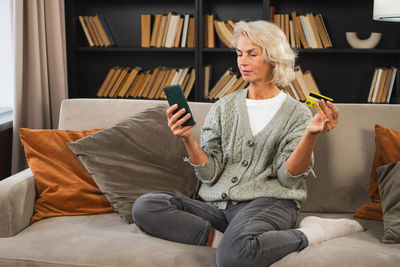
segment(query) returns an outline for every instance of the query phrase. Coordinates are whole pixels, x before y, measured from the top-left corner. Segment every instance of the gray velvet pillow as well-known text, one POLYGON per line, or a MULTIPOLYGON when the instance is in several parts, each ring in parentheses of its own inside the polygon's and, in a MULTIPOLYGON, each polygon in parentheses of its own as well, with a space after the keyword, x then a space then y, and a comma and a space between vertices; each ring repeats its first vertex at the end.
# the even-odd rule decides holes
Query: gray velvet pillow
POLYGON ((187 154, 182 140, 178 137, 174 136, 168 126, 165 111, 168 106, 152 108, 120 122, 114 126, 98 132, 80 140, 68 143, 71 150, 76 154, 83 165, 92 176, 95 182, 114 208, 127 223, 133 223, 131 212, 133 202, 142 194, 155 191, 165 191, 177 193, 192 197, 197 192, 198 181, 191 166, 182 160, 187 154))
POLYGON ((400 243, 400 160, 377 168, 378 177, 379 185, 379 190, 382 201, 382 206, 384 222, 384 235, 382 239, 382 243, 400 243))

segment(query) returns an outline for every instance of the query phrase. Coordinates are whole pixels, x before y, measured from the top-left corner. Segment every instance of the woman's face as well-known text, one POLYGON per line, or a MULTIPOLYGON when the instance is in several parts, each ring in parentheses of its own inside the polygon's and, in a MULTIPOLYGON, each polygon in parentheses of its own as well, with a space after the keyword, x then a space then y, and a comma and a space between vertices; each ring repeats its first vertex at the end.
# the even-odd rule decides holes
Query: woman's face
POLYGON ((255 83, 267 83, 273 79, 273 65, 265 59, 262 52, 262 48, 254 43, 244 35, 239 35, 238 39, 236 51, 237 55, 237 61, 238 67, 244 80, 248 82, 255 83))

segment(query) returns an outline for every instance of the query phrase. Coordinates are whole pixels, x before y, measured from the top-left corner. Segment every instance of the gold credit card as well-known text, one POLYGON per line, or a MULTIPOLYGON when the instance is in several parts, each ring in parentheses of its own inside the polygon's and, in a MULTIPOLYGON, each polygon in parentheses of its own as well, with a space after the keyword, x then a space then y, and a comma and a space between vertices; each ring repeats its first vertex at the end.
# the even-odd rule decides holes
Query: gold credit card
POLYGON ((305 99, 305 104, 310 107, 315 108, 315 104, 321 101, 321 99, 325 99, 323 100, 333 102, 333 99, 323 95, 312 92, 310 92, 310 93, 306 100, 305 99))

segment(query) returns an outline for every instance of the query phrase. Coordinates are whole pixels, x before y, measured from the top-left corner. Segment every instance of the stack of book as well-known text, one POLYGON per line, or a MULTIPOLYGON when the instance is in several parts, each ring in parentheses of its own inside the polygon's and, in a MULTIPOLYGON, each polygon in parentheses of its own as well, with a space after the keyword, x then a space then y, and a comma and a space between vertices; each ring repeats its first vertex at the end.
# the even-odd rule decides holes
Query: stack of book
POLYGON ((193 16, 189 14, 183 15, 177 14, 174 12, 168 12, 168 14, 157 14, 153 16, 152 14, 141 14, 141 47, 154 47, 161 48, 159 47, 174 48, 182 47, 195 48, 195 20, 193 16))
POLYGON ((383 67, 384 68, 375 68, 375 69, 368 97, 368 103, 390 103, 390 101, 393 89, 395 79, 397 71, 396 67, 387 68, 383 67))
POLYGON ((181 86, 187 99, 194 85, 195 79, 195 69, 190 67, 176 68, 158 67, 154 69, 144 70, 140 67, 133 67, 135 68, 115 66, 110 69, 107 74, 97 93, 97 97, 124 98, 135 98, 158 99, 164 99, 165 95, 163 90, 164 86, 178 84, 181 86))
POLYGON ((308 71, 303 72, 300 66, 295 66, 295 78, 289 85, 284 88, 291 96, 297 100, 301 101, 305 101, 311 91, 316 93, 321 94, 320 90, 319 89, 311 72, 312 71, 306 70, 308 71))
POLYGON ((215 48, 215 31, 219 39, 226 47, 233 48, 231 43, 233 38, 233 33, 235 22, 231 20, 223 21, 216 20, 214 14, 205 14, 204 17, 204 47, 209 48, 215 48))
POLYGON ((84 32, 89 45, 92 47, 94 46, 103 47, 114 46, 116 45, 115 41, 107 24, 103 16, 101 15, 97 15, 93 16, 78 16, 81 25, 84 32))
POLYGON ((209 91, 208 86, 209 82, 210 72, 208 69, 211 67, 206 65, 205 70, 205 98, 211 100, 216 100, 237 90, 245 88, 249 82, 244 81, 242 76, 234 73, 231 68, 225 71, 225 72, 219 79, 215 85, 209 91))
POLYGON ((233 37, 235 22, 231 20, 224 21, 216 20, 215 15, 213 14, 205 14, 204 17, 205 30, 204 33, 204 47, 209 48, 215 48, 215 32, 220 40, 226 47, 232 48, 232 44, 231 44, 233 37))
POLYGON ((271 6, 270 15, 270 21, 274 23, 280 27, 285 34, 292 48, 306 48, 319 49, 333 47, 323 19, 321 14, 313 15, 312 13, 308 13, 305 15, 297 15, 295 11, 291 13, 291 19, 289 14, 281 14, 275 13, 275 8, 271 6))

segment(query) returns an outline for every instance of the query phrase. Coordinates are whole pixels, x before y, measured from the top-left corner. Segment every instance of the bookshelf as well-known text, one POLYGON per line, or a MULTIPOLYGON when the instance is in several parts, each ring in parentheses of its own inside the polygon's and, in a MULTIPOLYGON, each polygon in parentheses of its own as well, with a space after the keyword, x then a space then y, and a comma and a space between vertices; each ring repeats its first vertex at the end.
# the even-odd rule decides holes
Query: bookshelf
MULTIPOLYGON (((302 69, 311 71, 322 93, 334 98, 336 103, 366 103, 374 71, 378 67, 400 67, 400 23, 378 22, 372 20, 373 1, 355 0, 322 1, 312 0, 253 0, 241 1, 219 0, 173 0, 169 1, 153 0, 144 1, 116 0, 65 0, 69 94, 69 98, 85 98, 94 97, 110 68, 114 66, 139 66, 145 69, 155 68, 159 66, 174 67, 192 66, 196 71, 196 80, 193 89, 188 98, 191 101, 209 101, 204 98, 204 66, 212 65, 210 88, 214 85, 224 72, 231 67, 233 71, 238 73, 235 53, 221 43, 216 35, 215 48, 204 48, 204 14, 214 14, 217 20, 269 20, 269 11, 271 6, 276 7, 276 13, 290 13, 295 10, 297 14, 313 13, 322 15, 333 46, 326 49, 298 49, 297 65, 301 65, 302 69), (171 11, 181 14, 192 14, 195 19, 195 48, 141 48, 140 21, 140 14, 166 14, 171 11), (77 18, 80 15, 94 15, 102 14, 106 19, 118 46, 110 47, 89 47, 77 18), (361 39, 368 37, 370 32, 382 32, 382 38, 376 49, 353 49, 347 44, 345 32, 356 31, 361 39)), ((391 103, 400 103, 400 75, 397 71, 391 103)))

